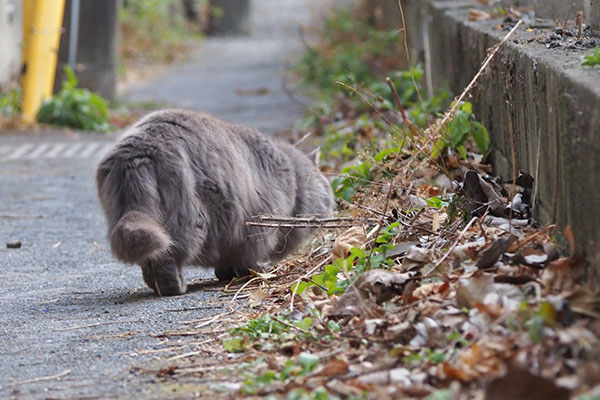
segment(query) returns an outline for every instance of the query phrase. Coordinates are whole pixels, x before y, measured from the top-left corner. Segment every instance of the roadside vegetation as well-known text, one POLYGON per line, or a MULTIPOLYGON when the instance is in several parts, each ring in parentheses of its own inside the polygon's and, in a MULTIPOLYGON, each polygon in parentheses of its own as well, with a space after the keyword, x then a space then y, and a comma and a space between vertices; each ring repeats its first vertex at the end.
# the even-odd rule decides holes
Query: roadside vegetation
POLYGON ((119 26, 121 38, 120 43, 120 60, 126 64, 137 62, 171 62, 182 56, 189 47, 188 39, 192 33, 196 32, 186 22, 180 0, 127 0, 120 9, 119 16, 119 26))
MULTIPOLYGON (((202 37, 202 13, 209 1, 153 0, 128 0, 123 2, 118 18, 120 39, 119 55, 121 83, 133 84, 145 78, 155 70, 156 66, 170 63, 183 58, 194 41, 202 37), (199 20, 192 22, 187 18, 188 14, 185 5, 194 6, 191 10, 197 12, 199 20)), ((112 103, 86 89, 78 87, 78 81, 73 71, 67 68, 66 77, 60 91, 44 101, 36 120, 42 124, 47 124, 88 131, 106 132, 112 129, 128 126, 149 110, 157 108, 161 105, 149 103, 112 103)), ((21 88, 17 87, 0 94, 0 127, 15 129, 26 128, 20 123, 21 103, 21 88)))
MULTIPOLYGON (((447 94, 431 95, 421 90, 422 67, 403 63, 403 38, 395 31, 380 31, 351 10, 338 12, 326 21, 319 43, 311 44, 295 69, 303 86, 310 85, 320 100, 298 125, 298 138, 306 139, 307 130, 321 148, 322 170, 330 176, 338 205, 338 218, 321 222, 321 234, 303 253, 276 266, 273 272, 255 274, 250 280, 230 283, 223 293, 234 297, 230 305, 221 304, 224 313, 185 323, 187 328, 163 334, 170 365, 152 373, 164 381, 181 384, 193 392, 195 378, 202 376, 202 393, 226 397, 233 391, 250 398, 289 399, 357 399, 412 398, 416 399, 511 398, 591 399, 598 395, 597 361, 600 349, 599 305, 592 288, 584 283, 589 270, 577 254, 569 228, 564 233, 569 246, 558 247, 554 227, 537 227, 533 210, 536 177, 524 172, 506 178, 496 177, 486 159, 491 144, 487 129, 475 119, 470 102, 452 102, 447 94), (238 311, 237 301, 245 297, 251 313, 238 311), (185 340, 186 354, 169 349, 185 340)), ((307 222, 298 220, 297 227, 307 226, 307 222)))
POLYGON ((38 122, 53 125, 64 126, 87 131, 91 131, 104 132, 110 129, 108 103, 105 99, 98 95, 93 93, 86 89, 78 88, 78 81, 73 71, 68 66, 65 69, 66 78, 63 83, 60 91, 49 99, 45 99, 40 108, 37 118, 38 122))
POLYGON ((600 65, 600 48, 596 47, 598 48, 595 48, 592 54, 585 56, 585 59, 582 65, 591 67, 600 65))
MULTIPOLYGON (((105 132, 111 129, 109 102, 100 96, 86 89, 78 87, 78 79, 70 68, 66 66, 65 71, 66 77, 59 92, 43 101, 36 118, 38 123, 96 132, 105 132)), ((0 94, 0 128, 22 129, 26 127, 20 122, 22 91, 19 87, 11 90, 4 94, 0 94)))

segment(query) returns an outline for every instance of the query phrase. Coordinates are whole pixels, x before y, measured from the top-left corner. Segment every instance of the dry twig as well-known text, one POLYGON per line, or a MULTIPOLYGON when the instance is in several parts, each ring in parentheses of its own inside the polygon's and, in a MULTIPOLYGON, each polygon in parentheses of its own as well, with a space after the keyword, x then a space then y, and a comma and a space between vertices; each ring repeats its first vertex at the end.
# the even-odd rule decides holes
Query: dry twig
POLYGON ((512 35, 523 22, 523 20, 519 20, 516 25, 512 28, 502 40, 502 41, 495 45, 489 53, 479 70, 461 94, 455 101, 452 107, 444 116, 441 122, 436 126, 438 133, 442 128, 456 112, 465 96, 472 90, 476 82, 486 69, 493 58, 512 35))
POLYGON ((446 258, 451 254, 454 249, 458 244, 464 235, 475 221, 479 219, 478 217, 473 217, 461 232, 458 237, 450 248, 439 261, 435 264, 433 268, 425 274, 424 273, 424 277, 428 277, 435 271, 436 271, 446 258))
POLYGON ((95 323, 64 328, 55 329, 52 331, 56 332, 60 332, 80 329, 100 326, 109 325, 121 324, 130 323, 135 323, 144 322, 140 320, 124 320, 122 321, 112 321, 95 323))
POLYGON ((68 369, 58 374, 49 376, 45 376, 14 382, 8 383, 7 386, 11 386, 9 387, 21 385, 38 382, 51 380, 58 379, 71 373, 71 369, 68 369))

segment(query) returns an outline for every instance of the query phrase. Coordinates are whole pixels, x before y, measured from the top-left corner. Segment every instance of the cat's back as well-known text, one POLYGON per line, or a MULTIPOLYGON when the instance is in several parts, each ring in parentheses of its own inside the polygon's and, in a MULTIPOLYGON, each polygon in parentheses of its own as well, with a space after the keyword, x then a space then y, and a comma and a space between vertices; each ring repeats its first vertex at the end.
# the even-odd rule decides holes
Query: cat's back
POLYGON ((159 144, 162 146, 171 147, 178 143, 187 143, 222 140, 229 140, 231 135, 231 129, 226 122, 220 120, 207 114, 184 110, 174 110, 163 110, 150 113, 128 129, 124 133, 119 140, 120 144, 135 142, 138 144, 159 144))

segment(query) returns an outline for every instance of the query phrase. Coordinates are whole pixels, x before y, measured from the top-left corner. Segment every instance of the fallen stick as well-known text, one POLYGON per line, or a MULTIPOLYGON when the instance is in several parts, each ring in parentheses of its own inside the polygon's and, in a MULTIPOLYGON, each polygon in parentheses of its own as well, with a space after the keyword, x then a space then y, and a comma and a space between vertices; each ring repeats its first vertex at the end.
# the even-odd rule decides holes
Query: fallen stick
POLYGON ((75 326, 67 328, 61 328, 52 330, 55 332, 61 332, 65 331, 81 329, 86 328, 107 325, 112 325, 126 323, 131 323, 144 322, 140 320, 125 320, 123 321, 116 321, 102 322, 83 325, 75 326))
POLYGON ((334 229, 339 228, 344 228, 356 226, 356 224, 352 224, 348 223, 344 224, 338 224, 316 223, 301 223, 297 224, 289 223, 274 223, 252 222, 246 222, 247 227, 248 226, 266 227, 273 228, 304 228, 308 229, 313 228, 334 229))
POLYGON ((434 266, 432 269, 425 274, 424 275, 425 278, 430 276, 433 272, 439 268, 439 267, 443 262, 452 252, 462 238, 471 226, 475 221, 479 220, 479 218, 477 217, 473 217, 461 232, 458 237, 450 248, 443 256, 434 266))
POLYGON ((225 306, 221 305, 213 305, 209 306, 202 306, 192 307, 180 309, 168 309, 164 311, 171 312, 183 312, 199 310, 209 310, 217 308, 222 308, 225 306))
POLYGON ((9 383, 8 382, 7 386, 14 386, 32 383, 43 381, 58 379, 71 373, 71 369, 68 369, 59 374, 48 376, 44 376, 15 382, 9 383))
POLYGON ((392 92, 397 106, 400 112, 403 119, 404 124, 408 127, 414 137, 420 136, 414 125, 408 118, 397 91, 393 82, 390 77, 386 77, 385 81, 386 81, 392 92))
POLYGON ((317 270, 321 268, 327 264, 327 263, 332 261, 333 258, 331 254, 309 271, 296 280, 292 285, 293 286, 295 285, 294 289, 291 296, 290 303, 290 313, 291 311, 292 313, 293 309, 294 300, 298 286, 298 283, 307 278, 311 275, 317 270))
POLYGON ((506 42, 509 38, 523 22, 523 20, 519 20, 516 24, 499 43, 494 46, 486 58, 479 70, 476 74, 471 81, 463 91, 461 95, 455 100, 454 104, 450 110, 445 114, 441 122, 437 128, 438 130, 442 128, 455 113, 460 105, 465 96, 470 92, 479 78, 483 73, 493 58, 506 42))
POLYGON ((330 217, 326 218, 308 217, 281 217, 266 215, 259 215, 252 217, 259 221, 264 222, 296 222, 317 223, 340 222, 350 221, 352 222, 373 221, 377 223, 378 219, 368 218, 340 217, 330 217))

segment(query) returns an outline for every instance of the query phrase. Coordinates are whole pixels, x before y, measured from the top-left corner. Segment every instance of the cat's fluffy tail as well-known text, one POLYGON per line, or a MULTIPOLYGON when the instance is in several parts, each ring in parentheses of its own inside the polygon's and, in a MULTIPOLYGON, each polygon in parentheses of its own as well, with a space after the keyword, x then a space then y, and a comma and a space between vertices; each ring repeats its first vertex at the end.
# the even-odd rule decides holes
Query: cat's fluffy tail
POLYGON ((171 239, 168 234, 158 221, 148 214, 138 211, 130 211, 123 216, 114 227, 110 233, 109 237, 112 250, 116 257, 126 262, 133 263, 138 263, 143 260, 159 256, 167 251, 172 244, 171 239))

